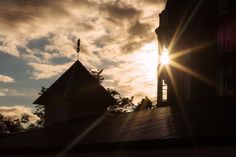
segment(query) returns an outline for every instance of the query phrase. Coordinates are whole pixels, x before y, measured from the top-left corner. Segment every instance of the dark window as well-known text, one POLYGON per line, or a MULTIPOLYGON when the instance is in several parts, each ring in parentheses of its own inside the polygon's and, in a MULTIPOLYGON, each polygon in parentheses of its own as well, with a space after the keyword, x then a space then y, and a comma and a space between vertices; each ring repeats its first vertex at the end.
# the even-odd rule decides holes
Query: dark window
POLYGON ((186 100, 190 100, 191 98, 191 77, 188 75, 187 74, 184 78, 184 99, 186 100))
POLYGON ((224 15, 228 13, 229 13, 229 1, 227 0, 219 0, 219 11, 220 15, 224 15))
POLYGON ((232 35, 232 28, 231 27, 227 27, 225 30, 225 50, 226 52, 230 52, 232 49, 232 38, 233 40, 232 35))
POLYGON ((218 53, 228 52, 232 51, 233 46, 232 42, 233 44, 232 28, 230 27, 225 27, 227 28, 222 28, 218 29, 217 34, 217 48, 218 53))
POLYGON ((218 68, 217 73, 217 94, 218 96, 231 95, 233 94, 233 85, 234 87, 233 80, 234 82, 233 75, 233 68, 229 66, 228 67, 224 67, 218 68))
POLYGON ((224 50, 224 29, 218 29, 217 34, 217 49, 218 53, 222 53, 224 50))
POLYGON ((233 71, 232 67, 227 67, 225 70, 225 94, 228 95, 232 95, 233 93, 233 71))
POLYGON ((217 87, 216 85, 217 89, 217 96, 223 96, 224 94, 224 69, 222 68, 218 68, 217 73, 217 87))

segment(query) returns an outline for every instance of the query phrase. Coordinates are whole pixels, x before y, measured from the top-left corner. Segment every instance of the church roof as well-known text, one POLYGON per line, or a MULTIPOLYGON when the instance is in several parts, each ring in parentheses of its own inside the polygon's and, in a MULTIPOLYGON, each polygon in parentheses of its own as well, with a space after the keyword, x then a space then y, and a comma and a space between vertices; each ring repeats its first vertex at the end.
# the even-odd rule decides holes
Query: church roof
POLYGON ((39 97, 32 103, 35 104, 40 104, 47 105, 56 101, 69 100, 73 100, 73 101, 77 100, 79 101, 86 102, 86 100, 91 100, 95 103, 105 102, 110 104, 106 105, 111 105, 115 103, 115 100, 106 90, 93 75, 91 75, 89 71, 78 61, 77 61, 63 74, 39 97))

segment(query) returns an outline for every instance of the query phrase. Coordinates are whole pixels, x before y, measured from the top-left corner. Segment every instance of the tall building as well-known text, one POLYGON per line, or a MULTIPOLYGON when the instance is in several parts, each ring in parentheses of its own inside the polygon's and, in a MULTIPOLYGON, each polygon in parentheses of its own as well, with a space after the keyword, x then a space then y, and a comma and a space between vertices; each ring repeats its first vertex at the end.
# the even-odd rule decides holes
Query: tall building
POLYGON ((231 0, 168 0, 165 9, 160 15, 160 25, 156 30, 159 43, 159 48, 160 56, 167 55, 164 53, 168 53, 170 59, 169 64, 164 63, 160 63, 158 70, 158 107, 163 106, 179 104, 212 105, 220 104, 225 105, 230 104, 234 104, 236 99, 236 47, 236 22, 235 3, 231 0))

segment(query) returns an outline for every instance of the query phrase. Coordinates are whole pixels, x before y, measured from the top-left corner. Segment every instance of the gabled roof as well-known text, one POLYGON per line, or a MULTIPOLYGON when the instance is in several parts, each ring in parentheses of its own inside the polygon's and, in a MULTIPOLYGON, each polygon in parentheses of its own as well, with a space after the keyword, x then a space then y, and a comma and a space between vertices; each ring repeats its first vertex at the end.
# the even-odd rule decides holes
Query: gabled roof
POLYGON ((106 105, 111 105, 115 103, 115 99, 110 95, 102 85, 100 85, 99 81, 95 79, 96 78, 92 75, 90 73, 79 61, 76 61, 71 67, 48 88, 46 92, 45 92, 37 99, 32 103, 36 104, 40 104, 47 105, 56 101, 68 100, 72 100, 74 101, 78 100, 78 104, 80 101, 85 102, 88 100, 91 102, 91 98, 95 103, 98 103, 103 102, 110 103, 106 105))

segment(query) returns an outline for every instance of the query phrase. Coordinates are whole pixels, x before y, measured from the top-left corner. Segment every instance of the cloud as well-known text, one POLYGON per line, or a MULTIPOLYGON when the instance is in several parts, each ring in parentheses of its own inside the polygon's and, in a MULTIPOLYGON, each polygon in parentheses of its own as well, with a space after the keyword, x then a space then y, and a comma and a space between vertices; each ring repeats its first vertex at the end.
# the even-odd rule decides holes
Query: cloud
POLYGON ((128 31, 131 37, 132 36, 137 36, 141 37, 145 35, 144 34, 147 32, 150 32, 151 28, 151 25, 147 23, 141 23, 140 21, 136 21, 133 25, 132 24, 128 31))
POLYGON ((0 73, 0 82, 7 83, 12 83, 16 81, 12 78, 12 77, 4 75, 1 75, 0 73))
POLYGON ((34 71, 32 75, 32 79, 37 79, 35 80, 41 79, 45 79, 50 78, 54 76, 56 76, 62 73, 73 64, 71 63, 67 63, 60 65, 52 65, 36 63, 30 63, 28 64, 32 67, 34 71))
POLYGON ((106 3, 102 5, 101 4, 100 10, 105 12, 109 15, 107 16, 112 18, 107 18, 113 22, 120 24, 122 24, 123 20, 131 20, 131 21, 139 18, 142 13, 142 10, 139 10, 130 5, 127 4, 127 3, 120 1, 115 1, 117 2, 110 3, 106 3))
POLYGON ((0 93, 0 97, 5 96, 6 96, 6 94, 4 90, 1 90, 0 93))
POLYGON ((2 96, 6 96, 8 94, 6 94, 8 91, 8 89, 2 89, 1 88, 0 93, 1 98, 2 96))
POLYGON ((120 57, 121 63, 120 61, 118 65, 109 69, 105 69, 103 75, 104 73, 105 78, 104 83, 105 86, 113 89, 117 89, 122 95, 131 97, 132 96, 136 97, 135 98, 135 103, 145 96, 145 95, 154 100, 156 97, 157 86, 157 82, 156 78, 157 74, 156 67, 157 69, 157 61, 156 63, 157 53, 156 55, 157 47, 154 41, 151 43, 142 47, 137 53, 131 54, 124 56, 126 61, 122 61, 125 59, 121 58, 120 57))
MULTIPOLYGON (((50 79, 63 73, 76 59, 76 44, 78 36, 81 40, 80 61, 88 68, 92 69, 97 68, 104 68, 104 75, 106 75, 106 80, 105 86, 111 86, 121 91, 123 95, 152 96, 156 94, 156 81, 147 79, 150 70, 147 70, 146 65, 148 61, 139 63, 140 59, 132 60, 141 54, 145 56, 146 52, 141 49, 151 43, 156 43, 156 37, 155 30, 158 26, 159 18, 158 14, 163 10, 166 0, 83 0, 27 0, 23 1, 15 0, 0 0, 0 53, 6 53, 25 61, 30 69, 29 78, 35 80, 50 79), (149 72, 145 75, 145 70, 149 72), (122 73, 122 78, 118 75, 122 73)), ((151 69, 155 74, 155 69, 151 69)))
POLYGON ((10 97, 15 96, 22 96, 26 95, 22 92, 19 92, 15 89, 8 89, 4 88, 6 89, 0 89, 0 97, 3 96, 12 96, 10 97))
POLYGON ((38 120, 39 120, 39 117, 36 115, 32 113, 32 109, 28 107, 22 106, 14 106, 10 107, 6 106, 0 106, 0 115, 1 113, 4 117, 9 118, 13 120, 20 119, 23 117, 21 116, 28 115, 29 117, 29 122, 34 123, 38 120))

